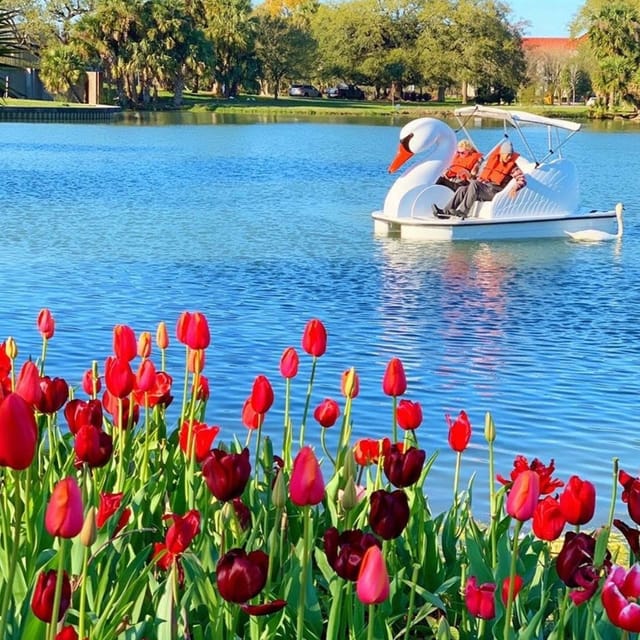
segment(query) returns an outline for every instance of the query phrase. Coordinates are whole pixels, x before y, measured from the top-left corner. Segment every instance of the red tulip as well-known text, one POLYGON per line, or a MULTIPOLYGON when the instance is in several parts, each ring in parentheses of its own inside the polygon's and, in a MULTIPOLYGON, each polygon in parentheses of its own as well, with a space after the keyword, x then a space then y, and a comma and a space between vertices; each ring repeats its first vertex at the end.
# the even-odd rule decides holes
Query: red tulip
POLYGON ((181 314, 177 323, 176 334, 179 341, 194 350, 198 350, 207 349, 210 344, 210 335, 208 323, 205 315, 200 312, 188 312, 186 311, 181 314))
POLYGON ((544 464, 536 458, 529 464, 524 456, 518 455, 514 461, 514 467, 511 472, 509 480, 498 474, 496 479, 504 485, 511 485, 520 474, 529 470, 534 471, 538 474, 540 481, 540 494, 544 495, 552 493, 564 484, 561 480, 551 478, 555 470, 554 460, 552 459, 548 466, 544 464))
POLYGON ((99 376, 95 376, 92 369, 87 369, 83 375, 82 380, 82 387, 85 393, 93 398, 101 389, 101 380, 99 376))
POLYGON ((271 407, 274 401, 274 395, 272 387, 267 377, 260 375, 255 378, 252 388, 252 392, 250 397, 252 407, 257 413, 262 415, 266 414, 271 407))
POLYGON ((242 413, 242 421, 245 427, 249 429, 256 429, 260 426, 261 422, 261 416, 253 407, 251 401, 251 397, 246 399, 246 400, 243 406, 242 413))
POLYGON ((448 439, 450 447, 457 452, 463 452, 468 446, 471 436, 471 426, 466 412, 462 410, 455 421, 453 421, 448 413, 445 417, 449 427, 448 439))
POLYGON ((330 565, 341 578, 351 581, 357 581, 363 557, 369 547, 374 545, 381 546, 378 540, 373 534, 364 533, 360 530, 348 530, 340 534, 334 526, 326 530, 323 538, 325 554, 330 565))
POLYGON ((267 554, 261 551, 253 551, 247 554, 243 549, 232 549, 219 559, 216 568, 217 587, 222 598, 230 602, 241 604, 246 602, 256 596, 266 585, 269 560, 267 554))
POLYGON ((370 497, 370 502, 369 523, 374 532, 383 539, 388 540, 395 538, 401 535, 407 524, 409 519, 410 513, 408 501, 406 494, 400 489, 390 492, 381 489, 373 492, 370 497))
POLYGON ((338 404, 334 399, 326 398, 314 409, 314 417, 321 426, 325 428, 329 428, 335 424, 340 414, 340 409, 338 404))
POLYGON ((191 391, 196 400, 200 401, 205 402, 209 399, 210 395, 209 382, 207 377, 203 375, 199 375, 197 379, 198 383, 197 389, 195 386, 195 379, 191 391))
POLYGON ((163 321, 158 324, 156 332, 156 343, 161 350, 164 350, 168 348, 169 344, 168 331, 167 333, 166 323, 163 321))
POLYGON ((141 363, 135 375, 135 379, 134 388, 136 392, 144 394, 152 390, 155 385, 156 371, 155 366, 152 361, 148 359, 144 359, 141 363))
POLYGON ((72 538, 79 534, 84 522, 84 516, 81 492, 76 481, 73 477, 65 477, 55 485, 46 510, 45 519, 45 527, 50 535, 65 538, 72 538))
POLYGON ((356 592, 359 600, 364 604, 377 604, 385 601, 389 596, 390 588, 389 577, 385 561, 380 548, 376 545, 372 545, 366 550, 362 559, 356 586, 356 592))
POLYGON ((292 502, 298 506, 318 505, 323 499, 325 494, 325 485, 320 467, 311 447, 305 446, 299 451, 294 460, 289 486, 289 491, 292 502))
POLYGON ((137 347, 137 353, 139 357, 144 359, 149 358, 151 354, 152 344, 152 340, 150 332, 142 332, 138 338, 137 347))
POLYGON ((630 476, 629 474, 622 470, 620 470, 618 474, 618 479, 623 488, 623 491, 621 497, 623 502, 626 503, 629 515, 636 524, 640 524, 640 478, 630 476))
POLYGON ((389 438, 378 439, 364 438, 356 442, 354 449, 354 458, 357 464, 361 466, 367 466, 370 464, 376 464, 381 456, 385 455, 391 445, 389 438))
POLYGON ((613 566, 605 580, 601 598, 608 617, 612 624, 626 631, 633 633, 640 633, 640 606, 638 602, 640 598, 640 568, 639 564, 635 564, 627 570, 621 566, 613 566))
POLYGON ((131 369, 129 362, 125 359, 109 356, 105 362, 105 383, 108 391, 117 398, 124 398, 132 392, 135 382, 135 377, 131 369))
POLYGON ((564 528, 566 521, 560 506, 558 500, 550 496, 547 496, 543 499, 538 501, 534 511, 532 525, 533 532, 539 539, 549 541, 556 540, 561 534, 564 528))
MULTIPOLYGON (((38 576, 34 590, 31 603, 31 607, 36 617, 45 622, 50 623, 54 617, 54 600, 57 578, 57 571, 53 569, 41 572, 38 576)), ((66 572, 63 572, 62 581, 61 600, 55 620, 60 621, 69 607, 71 602, 71 587, 69 578, 66 572)))
POLYGON ((401 428, 405 430, 415 430, 421 425, 423 417, 422 409, 420 403, 404 399, 399 401, 396 410, 396 417, 398 425, 401 428))
MULTIPOLYGON (((172 377, 164 371, 156 371, 153 385, 148 391, 143 394, 134 391, 134 399, 137 404, 145 404, 151 407, 161 405, 167 408, 173 400, 173 396, 171 395, 172 377)), ((200 383, 203 384, 204 376, 200 376, 200 383)))
POLYGON ((38 440, 38 432, 33 409, 18 393, 9 393, 0 403, 0 466, 10 467, 15 470, 22 470, 30 466, 35 456, 38 440))
MULTIPOLYGON (((510 585, 511 581, 509 576, 503 580, 501 592, 501 598, 504 605, 506 606, 508 598, 510 585)), ((517 596, 522 588, 524 581, 522 577, 516 574, 514 578, 513 595, 514 601, 517 596)))
POLYGON ((479 585, 475 576, 470 576, 467 582, 465 590, 465 603, 470 614, 475 617, 489 620, 495 618, 495 595, 496 585, 493 583, 486 583, 479 585))
POLYGON ((137 354, 137 341, 133 329, 126 325, 116 325, 113 330, 113 351, 117 359, 129 362, 135 358, 137 354))
POLYGON ((37 319, 37 326, 40 333, 45 340, 49 340, 54 336, 55 330, 55 321, 49 309, 43 308, 39 313, 37 319))
POLYGON ((358 397, 360 388, 359 381, 359 377, 354 368, 344 371, 341 377, 341 391, 343 396, 353 398, 358 397))
POLYGON ((314 357, 320 357, 326 352, 327 344, 327 335, 326 330, 322 322, 317 319, 312 319, 307 322, 303 333, 302 344, 303 350, 308 354, 314 357))
POLYGON ((588 523, 594 515, 596 499, 596 491, 594 486, 591 482, 582 480, 577 476, 573 474, 568 481, 563 492, 560 496, 559 501, 560 507, 567 522, 573 525, 582 525, 588 523))
POLYGON ((130 402, 129 397, 119 398, 112 394, 107 389, 104 393, 102 399, 102 403, 104 410, 112 416, 114 426, 122 429, 126 429, 136 424, 139 418, 139 407, 137 404, 130 402), (120 405, 122 405, 122 414, 120 411, 120 405))
MULTIPOLYGON (((102 528, 111 517, 120 509, 124 495, 121 491, 120 493, 101 493, 100 496, 99 506, 96 518, 96 525, 98 529, 102 528)), ((119 532, 128 522, 131 515, 131 507, 127 506, 122 511, 111 537, 115 537, 119 532)))
POLYGON ((79 636, 74 627, 70 626, 65 626, 55 635, 55 640, 79 640, 79 636))
POLYGON ((103 415, 101 402, 96 399, 85 401, 77 399, 71 399, 65 407, 64 412, 71 433, 75 435, 81 427, 87 424, 91 424, 98 429, 102 429, 103 415))
POLYGON ((426 456, 425 451, 410 446, 405 452, 396 444, 392 444, 389 450, 384 457, 384 471, 386 476, 393 485, 400 488, 410 486, 417 482, 421 474, 426 456))
POLYGON ((299 357, 296 349, 292 347, 289 347, 284 350, 280 360, 280 372, 283 378, 290 379, 296 376, 298 372, 299 362, 299 357))
POLYGON ((640 555, 640 530, 631 527, 619 519, 614 519, 613 524, 623 535, 629 545, 631 551, 637 559, 640 555))
POLYGON ((241 453, 228 453, 221 449, 213 449, 206 458, 202 466, 202 474, 212 494, 218 499, 224 501, 229 501, 241 496, 247 484, 251 471, 248 448, 244 448, 241 453))
POLYGON ((64 379, 57 377, 52 379, 48 376, 44 376, 40 378, 40 385, 42 392, 39 403, 35 406, 41 413, 50 414, 56 413, 65 403, 68 399, 69 393, 68 383, 64 379))
POLYGON ((40 377, 38 369, 34 362, 30 361, 26 361, 23 365, 17 379, 15 392, 23 398, 30 404, 36 407, 40 404, 42 396, 42 389, 40 385, 40 377))
POLYGON ((255 605, 246 604, 241 604, 240 607, 247 615, 268 615, 283 609, 287 604, 287 600, 279 599, 267 603, 255 605))
POLYGON ((97 468, 105 466, 111 458, 113 451, 113 441, 111 435, 106 433, 90 424, 85 424, 75 433, 74 449, 78 461, 86 464, 91 468, 97 468))
MULTIPOLYGON (((195 420, 192 427, 192 436, 195 442, 194 451, 197 462, 202 463, 207 457, 211 449, 213 442, 220 431, 220 427, 216 426, 209 427, 204 423, 195 420)), ((184 421, 179 433, 179 445, 185 455, 189 455, 187 450, 188 444, 189 421, 184 421)))
POLYGON ((403 395, 406 391, 407 387, 407 381, 402 361, 398 358, 392 358, 387 365, 383 379, 383 391, 386 395, 395 397, 403 395))
POLYGON ((186 550, 200 530, 200 524, 201 518, 200 513, 194 509, 187 512, 183 517, 176 514, 168 514, 163 516, 163 520, 172 520, 172 524, 167 530, 165 538, 166 549, 174 556, 179 556, 186 550))
POLYGON ((540 496, 540 480, 537 473, 531 470, 522 472, 515 480, 507 496, 506 511, 511 517, 523 522, 529 519, 533 516, 536 507, 540 496))

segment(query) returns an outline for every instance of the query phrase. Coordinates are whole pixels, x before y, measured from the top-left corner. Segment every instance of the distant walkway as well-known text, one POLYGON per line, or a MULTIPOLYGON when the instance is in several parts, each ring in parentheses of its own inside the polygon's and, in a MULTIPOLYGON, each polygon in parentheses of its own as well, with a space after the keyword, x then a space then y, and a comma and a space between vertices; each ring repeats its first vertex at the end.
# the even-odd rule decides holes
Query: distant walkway
POLYGON ((114 106, 102 105, 92 106, 20 107, 4 105, 0 102, 0 122, 109 122, 117 115, 121 113, 121 108, 114 106))

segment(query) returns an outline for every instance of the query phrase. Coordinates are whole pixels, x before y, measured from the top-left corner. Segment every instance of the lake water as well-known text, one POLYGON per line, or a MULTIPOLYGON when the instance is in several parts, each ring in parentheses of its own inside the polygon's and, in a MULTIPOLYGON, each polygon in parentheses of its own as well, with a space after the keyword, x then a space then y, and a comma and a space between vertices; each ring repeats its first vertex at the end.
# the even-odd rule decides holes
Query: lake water
MULTIPOLYGON (((244 433, 239 413, 256 375, 263 373, 273 381, 277 400, 264 429, 278 443, 281 436, 283 389, 277 370, 281 352, 289 345, 299 347, 303 327, 310 317, 322 318, 329 332, 329 352, 319 361, 313 404, 328 396, 339 398, 340 373, 352 365, 359 371, 362 391, 353 408, 354 437, 390 435, 391 401, 380 392, 385 363, 394 355, 403 359, 409 380, 407 398, 422 402, 425 419, 418 433, 422 448, 441 452, 426 485, 434 511, 449 505, 455 457, 447 448, 445 414, 466 410, 474 427, 472 443, 463 460, 464 482, 475 472, 474 506, 481 517, 486 514, 487 472, 483 427, 485 411, 491 411, 498 429, 496 472, 508 475, 515 454, 556 460, 557 476, 565 480, 574 472, 598 484, 598 525, 608 512, 613 456, 628 473, 638 475, 640 382, 640 246, 639 127, 618 122, 580 132, 567 148, 583 177, 583 204, 595 208, 626 204, 624 241, 583 246, 561 240, 489 243, 423 244, 373 236, 370 212, 380 207, 393 178, 385 171, 395 152, 401 120, 365 121, 227 120, 206 113, 170 127, 150 119, 106 125, 1 124, 2 223, 0 341, 11 334, 18 341, 20 362, 41 350, 35 320, 40 308, 49 306, 57 321, 57 332, 49 347, 48 372, 76 384, 93 359, 102 362, 111 350, 111 327, 121 322, 151 332, 164 319, 172 330, 182 310, 202 310, 209 319, 212 337, 206 365, 212 393, 206 420, 222 426, 224 440, 244 433)), ((310 359, 303 356, 300 374, 293 384, 298 419, 310 369, 310 359)), ((183 350, 173 339, 168 364, 179 386, 183 350)), ((494 143, 500 132, 486 128, 475 132, 481 148, 494 143)), ((319 443, 318 428, 311 418, 307 430, 310 440, 319 443)), ((618 497, 617 515, 627 516, 618 497)))

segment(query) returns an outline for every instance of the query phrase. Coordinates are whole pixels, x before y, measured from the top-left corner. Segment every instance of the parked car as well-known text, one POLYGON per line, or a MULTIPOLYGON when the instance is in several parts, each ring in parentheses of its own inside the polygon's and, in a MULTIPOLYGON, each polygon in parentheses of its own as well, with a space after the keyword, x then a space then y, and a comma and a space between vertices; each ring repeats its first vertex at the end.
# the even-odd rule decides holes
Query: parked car
POLYGON ((321 92, 316 88, 312 85, 308 84, 292 84, 289 90, 289 96, 298 97, 313 97, 311 98, 321 97, 321 92))
POLYGON ((589 107, 594 107, 597 105, 598 101, 597 102, 597 97, 593 96, 590 96, 586 101, 586 106, 589 107))
POLYGON ((336 98, 347 99, 364 100, 365 96, 364 91, 355 85, 342 83, 328 89, 327 88, 326 94, 328 98, 336 98))

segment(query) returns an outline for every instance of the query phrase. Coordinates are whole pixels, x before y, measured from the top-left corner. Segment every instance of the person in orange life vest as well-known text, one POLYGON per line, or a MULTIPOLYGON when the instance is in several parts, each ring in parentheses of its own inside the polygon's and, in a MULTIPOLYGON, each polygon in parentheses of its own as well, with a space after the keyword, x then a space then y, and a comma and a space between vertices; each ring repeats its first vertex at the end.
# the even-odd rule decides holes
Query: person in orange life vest
POLYGON ((520 154, 514 153, 511 142, 507 140, 491 152, 477 179, 471 180, 469 184, 458 189, 447 205, 442 210, 434 204, 432 209, 437 217, 456 215, 465 218, 476 201, 489 201, 509 183, 511 179, 515 179, 515 184, 510 193, 510 197, 515 197, 518 191, 526 185, 526 178, 516 162, 520 154))
POLYGON ((437 179, 435 184, 444 185, 455 191, 460 187, 468 184, 470 179, 476 177, 479 168, 483 157, 481 153, 477 151, 468 139, 463 139, 458 142, 457 150, 449 167, 442 176, 437 179))

